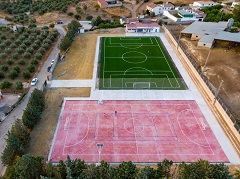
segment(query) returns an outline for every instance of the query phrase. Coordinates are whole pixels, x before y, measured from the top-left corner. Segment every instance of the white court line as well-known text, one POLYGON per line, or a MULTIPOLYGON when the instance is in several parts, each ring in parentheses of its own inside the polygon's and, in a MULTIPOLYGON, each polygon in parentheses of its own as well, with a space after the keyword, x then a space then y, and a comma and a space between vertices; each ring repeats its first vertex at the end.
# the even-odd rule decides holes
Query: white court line
MULTIPOLYGON (((177 82, 178 86, 179 89, 180 85, 176 79, 176 77, 173 72, 172 69, 169 64, 160 46, 155 36, 154 38, 155 40, 159 46, 160 52, 161 50, 163 57, 164 55, 165 60, 168 65, 168 66, 170 69, 171 70, 176 82, 177 82)), ((170 58, 170 57, 169 56, 169 58, 170 58)))
MULTIPOLYGON (((80 113, 84 113, 86 116, 88 120, 87 131, 84 137, 79 141, 75 143, 70 145, 66 145, 66 140, 68 137, 69 130, 67 130, 67 132, 64 144, 64 148, 67 147, 71 147, 76 145, 83 141, 87 136, 89 132, 90 124, 89 126, 90 121, 88 116, 85 112, 81 111, 78 113, 77 121, 79 118, 80 113)), ((76 120, 76 118, 73 119, 76 120)), ((80 120, 82 119, 81 117, 80 120)))
MULTIPOLYGON (((143 56, 138 56, 140 57, 136 56, 131 56, 133 57, 123 57, 126 58, 143 58, 143 56)), ((150 58, 163 59, 165 58, 163 57, 146 57, 149 59, 150 58)), ((106 57, 104 58, 109 58, 113 59, 118 58, 123 58, 121 57, 106 57)), ((127 51, 127 53, 128 53, 128 52, 127 51)))
MULTIPOLYGON (((182 111, 178 113, 177 117, 177 121, 180 129, 182 133, 188 140, 197 145, 202 147, 206 147, 211 148, 211 147, 208 142, 209 141, 205 141, 209 144, 205 145, 202 145, 190 139, 183 131, 179 121, 179 116, 182 112, 187 111, 191 111, 192 113, 192 111, 188 109, 186 109, 182 110, 182 111)), ((212 154, 213 155, 214 155, 213 151, 212 154)), ((201 131, 202 133, 202 130, 201 131)))
MULTIPOLYGON (((192 106, 188 104, 189 107, 194 117, 198 124, 200 129, 201 129, 201 127, 198 120, 195 115, 195 114, 192 109, 192 106)), ((205 135, 205 134, 202 129, 201 131, 204 136, 204 137, 208 144, 213 154, 214 154, 214 151, 213 151, 211 146, 205 135)), ((195 106, 196 104, 199 109, 200 109, 198 106, 196 103, 195 106)), ((202 111, 200 110, 201 112, 202 114, 202 111)))

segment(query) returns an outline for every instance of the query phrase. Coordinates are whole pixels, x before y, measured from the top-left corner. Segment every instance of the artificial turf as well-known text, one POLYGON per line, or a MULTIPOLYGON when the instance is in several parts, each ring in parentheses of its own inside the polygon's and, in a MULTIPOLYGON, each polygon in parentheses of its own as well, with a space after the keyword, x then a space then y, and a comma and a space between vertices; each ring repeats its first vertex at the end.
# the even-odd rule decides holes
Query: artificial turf
POLYGON ((161 42, 158 37, 101 37, 101 61, 100 72, 99 89, 141 89, 172 90, 181 90, 185 88, 180 77, 173 65, 161 42))

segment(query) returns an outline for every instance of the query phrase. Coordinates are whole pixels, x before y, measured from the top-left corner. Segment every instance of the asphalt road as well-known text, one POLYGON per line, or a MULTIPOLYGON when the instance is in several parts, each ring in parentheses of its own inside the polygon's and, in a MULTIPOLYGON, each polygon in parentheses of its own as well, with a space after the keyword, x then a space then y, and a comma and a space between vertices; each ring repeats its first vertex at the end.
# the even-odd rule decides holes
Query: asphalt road
MULTIPOLYGON (((62 26, 67 24, 62 24, 60 25, 55 25, 55 27, 54 27, 60 34, 58 41, 48 58, 45 62, 40 71, 36 76, 38 79, 39 80, 36 86, 32 86, 22 102, 21 102, 19 106, 18 106, 11 112, 9 116, 8 115, 2 123, 1 121, 0 128, 0 154, 2 153, 6 145, 6 141, 5 140, 7 132, 10 130, 13 124, 17 118, 21 119, 23 114, 23 112, 26 107, 32 92, 35 88, 42 89, 40 88, 44 85, 43 84, 47 78, 47 68, 51 63, 52 59, 55 59, 59 52, 58 46, 61 40, 66 33, 66 32, 62 26)), ((0 161, 0 168, 1 174, 4 174, 6 168, 0 161)), ((6 23, 8 22, 3 19, 0 19, 0 25, 1 23, 6 23)))

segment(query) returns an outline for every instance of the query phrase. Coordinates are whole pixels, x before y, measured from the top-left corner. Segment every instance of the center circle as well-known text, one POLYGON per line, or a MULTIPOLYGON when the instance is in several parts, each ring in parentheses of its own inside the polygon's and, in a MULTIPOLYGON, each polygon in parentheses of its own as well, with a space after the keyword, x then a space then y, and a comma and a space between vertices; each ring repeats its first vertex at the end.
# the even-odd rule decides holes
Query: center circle
POLYGON ((147 59, 147 57, 144 53, 135 51, 129 51, 131 52, 127 52, 122 55, 122 59, 126 62, 136 64, 145 62, 147 59))
POLYGON ((127 120, 124 122, 124 127, 126 131, 132 134, 138 134, 142 133, 143 129, 144 131, 144 126, 142 122, 140 120, 136 119, 133 119, 131 118, 127 120))

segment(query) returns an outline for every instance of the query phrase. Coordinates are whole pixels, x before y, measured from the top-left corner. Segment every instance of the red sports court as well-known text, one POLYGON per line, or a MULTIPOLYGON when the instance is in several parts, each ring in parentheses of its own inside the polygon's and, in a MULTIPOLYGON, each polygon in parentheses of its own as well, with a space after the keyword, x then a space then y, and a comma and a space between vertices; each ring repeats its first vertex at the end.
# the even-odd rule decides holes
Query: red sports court
POLYGON ((58 125, 56 130, 52 148, 49 157, 50 162, 59 162, 59 160, 65 160, 68 154, 72 159, 79 158, 88 162, 98 162, 98 153, 97 144, 103 144, 104 146, 101 152, 101 159, 110 162, 116 162, 129 161, 145 163, 146 162, 159 162, 166 158, 175 162, 194 162, 201 158, 213 162, 229 162, 202 113, 195 101, 166 101, 162 100, 154 101, 142 101, 132 100, 128 101, 116 100, 103 101, 85 100, 68 100, 65 101, 58 125))

